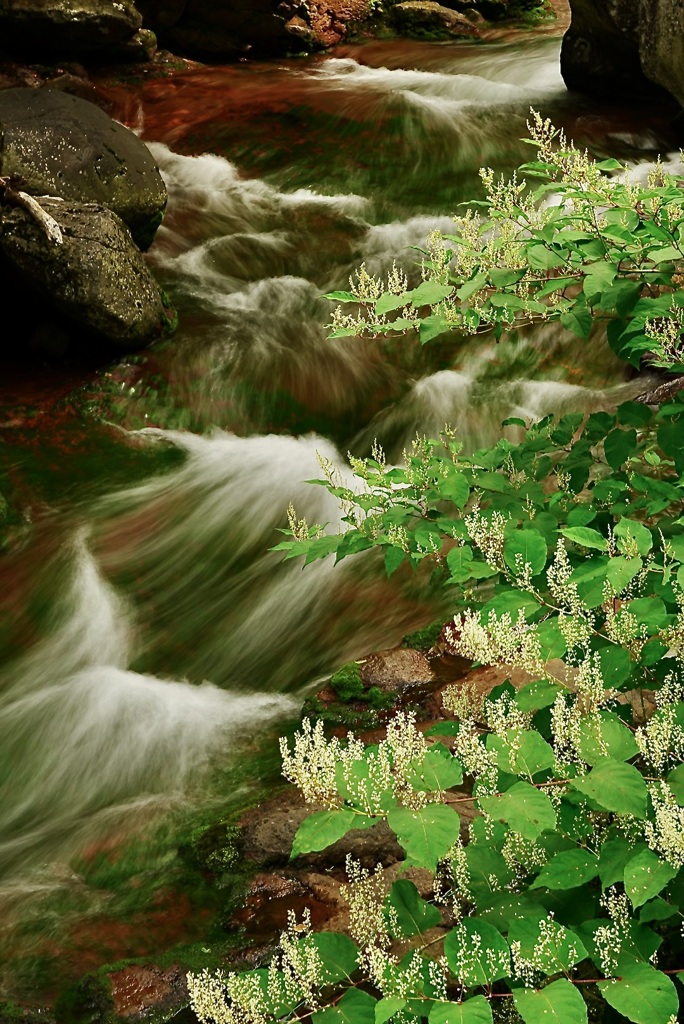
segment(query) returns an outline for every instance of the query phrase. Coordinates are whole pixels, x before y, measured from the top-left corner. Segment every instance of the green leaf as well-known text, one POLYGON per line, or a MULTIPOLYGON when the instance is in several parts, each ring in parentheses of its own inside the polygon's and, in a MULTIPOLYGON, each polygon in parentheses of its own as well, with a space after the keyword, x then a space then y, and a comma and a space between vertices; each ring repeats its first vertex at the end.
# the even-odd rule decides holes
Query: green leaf
POLYGON ((588 340, 593 324, 593 320, 591 312, 588 307, 584 295, 580 295, 574 300, 573 304, 565 313, 561 314, 560 319, 561 324, 567 329, 583 340, 588 340))
POLYGON ((548 796, 527 782, 518 782, 504 793, 494 796, 481 798, 479 802, 483 810, 494 818, 508 823, 513 830, 525 838, 535 840, 543 831, 554 828, 556 824, 556 815, 552 804, 548 796))
POLYGON ((667 782, 677 802, 680 806, 684 806, 684 764, 680 764, 671 771, 667 777, 667 782))
POLYGON ((614 531, 619 549, 627 554, 631 554, 632 545, 641 556, 649 553, 653 545, 653 538, 650 530, 640 522, 634 520, 623 518, 616 524, 614 531))
POLYGON ((601 261, 589 265, 586 269, 586 273, 583 284, 583 291, 586 297, 588 303, 593 304, 600 298, 602 292, 610 288, 617 274, 617 266, 605 261, 601 261))
POLYGON ((313 934, 306 941, 318 950, 324 968, 326 984, 333 984, 350 977, 358 967, 358 951, 351 939, 341 933, 322 931, 313 934))
POLYGON ((648 597, 631 600, 624 605, 625 610, 635 616, 640 625, 646 627, 650 635, 652 635, 669 624, 670 618, 663 602, 660 598, 648 597))
POLYGON ((646 818, 647 790, 646 784, 640 772, 633 766, 605 757, 584 777, 572 780, 572 787, 583 793, 603 809, 614 813, 631 815, 642 820, 646 818))
POLYGON ((640 907, 649 900, 660 893, 665 886, 676 876, 677 872, 671 865, 662 861, 652 850, 648 849, 642 851, 629 861, 625 868, 624 875, 625 890, 629 896, 634 908, 640 907))
POLYGON ((502 737, 492 734, 487 736, 486 747, 496 753, 498 767, 509 774, 533 776, 539 772, 552 768, 555 764, 555 754, 549 743, 535 730, 526 731, 521 734, 518 729, 511 729, 502 737))
POLYGON ((474 561, 472 549, 465 545, 452 548, 447 555, 446 561, 452 580, 457 583, 464 583, 471 578, 472 569, 474 561))
POLYGON ((562 688, 558 684, 545 680, 537 680, 520 689, 516 694, 515 701, 522 712, 535 711, 553 705, 562 688))
POLYGON ((599 855, 599 873, 602 889, 606 889, 617 882, 622 882, 624 878, 624 871, 626 863, 635 856, 638 851, 648 849, 644 843, 630 844, 628 840, 621 836, 606 840, 601 847, 599 855))
POLYGON ((629 558, 622 556, 616 556, 611 558, 606 571, 606 577, 616 595, 621 593, 641 571, 643 567, 643 562, 641 558, 637 556, 629 558))
POLYGON ((540 651, 542 659, 545 661, 562 658, 567 653, 567 644, 560 629, 557 619, 547 619, 539 624, 537 631, 540 644, 540 651))
POLYGON ((422 867, 435 871, 439 860, 444 858, 459 835, 460 821, 458 814, 453 808, 442 805, 430 804, 420 810, 413 810, 401 807, 392 808, 388 815, 388 823, 407 855, 405 865, 422 867))
POLYGON ((375 1009, 377 1000, 364 991, 351 987, 342 997, 337 1005, 325 1008, 316 1012, 312 1015, 312 1024, 375 1024, 375 1009))
POLYGON ((490 1004, 481 994, 460 1003, 452 1003, 438 1002, 433 1004, 428 1017, 428 1024, 492 1024, 493 1018, 490 1004))
POLYGON ((673 982, 663 973, 646 964, 636 964, 623 971, 621 980, 611 980, 599 983, 598 987, 607 1003, 634 1024, 667 1024, 672 1016, 678 1020, 679 998, 673 982))
POLYGON ((423 757, 412 762, 409 780, 414 789, 425 792, 443 792, 455 786, 461 785, 463 781, 463 770, 457 759, 444 747, 439 743, 430 748, 423 757))
POLYGON ((456 291, 456 295, 461 301, 465 302, 488 284, 488 277, 487 273, 479 272, 469 281, 465 283, 456 291))
POLYGON ((595 549, 604 551, 608 550, 608 542, 599 532, 590 528, 581 526, 562 528, 561 533, 571 542, 587 548, 595 549))
POLYGON ((392 1017, 406 1006, 408 1000, 395 996, 389 996, 381 999, 375 1006, 375 1024, 386 1024, 392 1017))
POLYGON ((598 858, 586 849, 576 849, 558 852, 544 866, 530 888, 534 889, 543 887, 551 890, 570 889, 580 886, 598 876, 599 872, 599 865, 598 858))
POLYGON ((586 1024, 588 1018, 586 1004, 577 988, 569 980, 562 978, 538 990, 525 988, 516 990, 514 994, 514 1006, 526 1024, 586 1024))
POLYGON ((534 961, 538 968, 548 975, 567 971, 587 957, 588 953, 579 937, 572 931, 548 917, 540 918, 520 917, 511 922, 508 934, 509 944, 516 942, 520 944, 520 952, 525 960, 534 961))
POLYGON ((423 281, 417 288, 406 293, 405 300, 410 300, 414 308, 427 305, 435 305, 442 301, 452 294, 453 287, 449 285, 444 285, 431 281, 423 281))
POLYGON ((526 268, 519 269, 515 270, 506 268, 492 268, 489 272, 489 277, 493 286, 498 289, 508 287, 517 283, 525 276, 526 268))
POLYGON ((476 843, 471 841, 465 848, 465 856, 470 877, 470 888, 476 903, 490 900, 491 896, 497 891, 497 886, 505 886, 514 878, 514 873, 509 867, 501 853, 490 844, 476 843))
POLYGON ((504 560, 513 573, 518 571, 518 563, 522 562, 522 566, 529 564, 533 576, 543 571, 547 558, 547 544, 541 533, 533 529, 523 529, 514 531, 506 537, 504 544, 504 560))
POLYGON ((375 1009, 375 1024, 384 1024, 407 1005, 407 1000, 399 998, 399 995, 387 995, 376 1004, 375 1009))
POLYGON ((544 271, 557 268, 566 264, 568 256, 567 250, 555 251, 541 244, 537 244, 529 247, 526 254, 528 263, 531 269, 544 271))
POLYGON ((339 840, 352 828, 366 828, 374 824, 374 819, 359 815, 349 809, 316 811, 303 820, 298 829, 293 842, 291 860, 306 853, 323 850, 339 840))
POLYGON ((613 470, 617 472, 634 453, 637 446, 637 435, 635 429, 625 430, 617 428, 607 435, 604 444, 604 452, 606 460, 613 470))
POLYGON ((454 329, 454 325, 450 323, 443 315, 435 314, 422 319, 419 324, 419 336, 421 344, 425 344, 437 337, 454 329))
POLYGON ((389 293, 384 293, 376 302, 375 307, 375 311, 378 315, 382 315, 407 305, 409 300, 405 294, 399 296, 389 293))
POLYGON ((440 496, 456 505, 459 509, 463 509, 467 503, 470 495, 470 487, 467 479, 463 473, 457 471, 449 474, 446 478, 439 479, 438 488, 440 496))
POLYGON ((346 291, 331 291, 333 292, 326 293, 324 297, 329 300, 340 302, 356 302, 358 301, 357 297, 350 292, 346 291))
POLYGON ((387 576, 389 577, 397 570, 404 560, 406 554, 403 549, 389 544, 385 549, 384 562, 387 576))
POLYGON ((450 968, 456 977, 468 987, 476 985, 487 985, 510 975, 511 963, 509 946, 499 931, 492 925, 480 919, 466 917, 459 925, 448 933, 444 942, 444 951, 450 968))
POLYGON ((438 908, 421 898, 414 883, 406 879, 401 879, 393 883, 387 902, 396 911, 396 920, 399 930, 395 937, 407 937, 420 934, 441 923, 441 914, 438 908))
POLYGON ((597 765, 606 755, 617 761, 627 761, 638 754, 638 748, 631 731, 614 712, 603 710, 597 714, 593 714, 582 719, 578 731, 578 752, 584 761, 591 765, 597 765))

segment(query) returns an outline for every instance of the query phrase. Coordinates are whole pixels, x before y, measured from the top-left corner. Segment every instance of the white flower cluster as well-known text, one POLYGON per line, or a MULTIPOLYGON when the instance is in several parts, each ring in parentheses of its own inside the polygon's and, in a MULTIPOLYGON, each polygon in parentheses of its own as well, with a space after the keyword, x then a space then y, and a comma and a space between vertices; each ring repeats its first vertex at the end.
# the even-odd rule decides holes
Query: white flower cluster
POLYGON ((453 623, 446 624, 444 632, 448 653, 488 665, 507 665, 518 668, 538 677, 545 675, 545 662, 542 656, 537 626, 526 622, 524 612, 521 608, 515 621, 508 612, 498 617, 495 611, 490 612, 486 622, 482 621, 481 613, 468 610, 454 617, 453 623))
POLYGON ((501 852, 508 866, 518 877, 523 878, 529 875, 531 870, 542 867, 546 863, 548 856, 541 844, 525 838, 511 828, 507 833, 501 852))
POLYGON ((313 727, 310 718, 302 721, 302 731, 295 734, 294 748, 291 754, 286 738, 280 738, 280 747, 284 777, 300 789, 307 803, 319 804, 332 809, 341 803, 337 790, 336 769, 339 764, 345 765, 363 760, 365 746, 349 732, 345 747, 336 736, 329 740, 324 736, 323 723, 319 720, 313 727))
POLYGON ((464 520, 469 537, 473 543, 482 553, 488 564, 496 568, 504 568, 503 553, 506 526, 508 519, 502 514, 496 511, 486 518, 480 511, 476 504, 464 520))
POLYGON ((388 797, 395 799, 404 806, 419 810, 429 802, 438 802, 443 798, 441 793, 426 793, 414 787, 415 773, 430 746, 416 726, 414 712, 398 712, 388 724, 386 738, 379 743, 376 749, 367 751, 361 741, 349 732, 345 746, 337 737, 327 740, 320 720, 313 727, 309 718, 302 721, 302 731, 295 734, 293 751, 282 737, 280 745, 284 777, 299 788, 307 803, 318 804, 331 809, 342 805, 341 789, 348 800, 365 813, 376 814, 385 810, 388 797))
POLYGON ((644 822, 644 837, 650 848, 674 867, 678 869, 684 867, 684 808, 680 807, 666 781, 649 785, 649 791, 654 810, 655 822, 644 822))
POLYGON ((349 883, 340 887, 341 896, 348 904, 350 933, 362 950, 371 945, 384 949, 391 945, 388 927, 392 920, 384 912, 384 903, 390 887, 389 883, 385 878, 381 864, 377 865, 375 872, 371 873, 347 853, 346 862, 346 871, 349 883))
POLYGON ((317 949, 309 940, 311 932, 310 916, 306 910, 303 925, 298 925, 292 911, 288 916, 288 930, 281 934, 279 946, 268 969, 266 978, 250 973, 220 972, 210 973, 206 970, 197 975, 188 974, 187 979, 191 1007, 202 1024, 267 1024, 282 1015, 280 1008, 283 1003, 294 1005, 304 1004, 313 1010, 318 1006, 318 992, 324 984, 325 973, 322 961, 317 949))
POLYGON ((677 721, 676 705, 683 699, 683 685, 676 673, 669 673, 663 685, 656 695, 657 709, 645 725, 636 730, 634 736, 639 750, 647 765, 657 774, 662 774, 669 768, 681 763, 684 759, 684 731, 677 721))
POLYGON ((607 977, 616 972, 619 958, 623 945, 629 938, 631 922, 631 914, 628 896, 623 892, 619 892, 616 887, 612 886, 605 891, 600 900, 602 906, 607 912, 611 923, 599 926, 594 933, 594 943, 598 953, 600 968, 607 977))
MULTIPOLYGON (((513 973, 527 987, 535 987, 544 975, 549 974, 549 963, 557 959, 557 951, 567 938, 567 929, 555 922, 553 913, 549 913, 547 917, 539 920, 539 936, 534 948, 530 957, 526 957, 522 954, 520 941, 514 941, 510 944, 512 953, 513 973)), ((574 942, 569 942, 567 950, 568 961, 573 962, 578 959, 578 950, 574 942)))
POLYGON ((478 796, 496 794, 498 782, 498 768, 495 752, 487 750, 479 734, 473 723, 464 723, 454 740, 453 749, 461 764, 465 773, 475 779, 478 785, 478 796))

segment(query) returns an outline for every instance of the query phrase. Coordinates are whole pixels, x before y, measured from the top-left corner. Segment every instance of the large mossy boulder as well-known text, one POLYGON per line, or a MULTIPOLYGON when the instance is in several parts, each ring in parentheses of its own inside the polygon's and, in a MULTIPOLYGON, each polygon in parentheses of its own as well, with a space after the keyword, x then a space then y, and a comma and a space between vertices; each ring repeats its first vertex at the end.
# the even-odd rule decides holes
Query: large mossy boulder
POLYGON ((566 83, 571 89, 604 99, 627 98, 644 99, 665 89, 684 107, 684 3, 680 0, 570 0, 572 23, 564 38, 561 55, 561 70, 566 83))
POLYGON ((137 244, 144 249, 148 247, 162 218, 167 199, 166 189, 156 164, 146 146, 131 132, 88 101, 49 88, 39 89, 18 88, 0 91, 0 175, 23 179, 23 189, 33 195, 48 195, 79 202, 95 202, 107 207, 118 215, 130 229, 137 244))
POLYGON ((129 231, 117 215, 99 205, 42 199, 39 206, 58 225, 61 241, 51 239, 42 223, 28 210, 7 200, 0 207, 0 270, 6 282, 15 279, 21 287, 12 288, 5 301, 6 314, 11 309, 17 323, 32 316, 36 309, 53 308, 78 336, 124 351, 134 351, 162 336, 167 323, 161 293, 129 231))
POLYGON ((53 56, 63 58, 106 49, 133 35, 142 26, 142 18, 132 0, 37 0, 0 0, 0 49, 14 55, 19 51, 43 58, 53 56))

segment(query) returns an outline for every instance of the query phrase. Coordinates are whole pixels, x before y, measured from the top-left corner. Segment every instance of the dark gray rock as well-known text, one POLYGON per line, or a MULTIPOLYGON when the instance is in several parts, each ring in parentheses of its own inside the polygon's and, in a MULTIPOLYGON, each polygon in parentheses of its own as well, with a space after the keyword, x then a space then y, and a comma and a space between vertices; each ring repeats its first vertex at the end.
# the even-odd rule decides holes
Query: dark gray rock
POLYGON ((164 43, 179 52, 210 56, 235 57, 252 50, 259 53, 284 53, 293 47, 293 37, 286 29, 287 16, 278 12, 279 0, 233 0, 229 3, 221 3, 216 0, 141 0, 139 5, 147 25, 159 33, 164 43))
POLYGON ((30 49, 33 55, 62 57, 106 49, 136 32, 142 26, 142 18, 132 0, 33 0, 0 0, 0 47, 12 52, 30 49))
POLYGON ((573 21, 563 40, 560 68, 568 88, 602 98, 645 98, 666 89, 684 106, 684 5, 681 0, 570 0, 573 21))
POLYGON ((33 195, 49 195, 79 202, 94 202, 108 207, 126 222, 140 248, 148 247, 161 220, 167 199, 166 189, 156 164, 146 146, 130 131, 110 118, 92 103, 57 90, 19 88, 0 91, 0 175, 18 177, 25 181, 24 190, 33 195))
MULTIPOLYGON (((241 822, 242 830, 242 849, 246 859, 265 865, 287 864, 289 860, 293 841, 300 824, 316 809, 305 805, 297 792, 286 792, 245 814, 241 822)), ((378 862, 386 866, 404 858, 404 854, 393 833, 384 821, 366 830, 352 829, 345 837, 319 853, 310 853, 298 859, 298 862, 313 867, 343 866, 348 853, 367 867, 374 867, 378 862)))
MULTIPOLYGON (((164 332, 166 320, 160 292, 127 228, 113 212, 95 204, 79 204, 47 199, 41 201, 41 207, 58 224, 62 234, 61 245, 50 240, 41 224, 23 207, 5 203, 0 208, 0 259, 30 288, 38 303, 53 306, 78 333, 125 351, 133 351, 150 343, 164 332)), ((24 311, 17 307, 16 314, 20 320, 24 311)))

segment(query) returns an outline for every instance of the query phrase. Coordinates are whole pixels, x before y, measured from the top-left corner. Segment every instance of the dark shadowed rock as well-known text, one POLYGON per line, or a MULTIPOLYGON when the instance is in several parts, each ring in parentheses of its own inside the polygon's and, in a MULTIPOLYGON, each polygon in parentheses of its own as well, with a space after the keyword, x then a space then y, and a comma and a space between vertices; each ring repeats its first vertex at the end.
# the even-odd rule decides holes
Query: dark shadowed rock
MULTIPOLYGON (((49 239, 44 229, 26 209, 11 205, 0 206, 0 256, 34 293, 37 301, 43 305, 47 302, 62 314, 83 335, 90 336, 126 351, 140 349, 163 334, 166 319, 159 289, 125 225, 113 212, 94 204, 67 203, 56 200, 41 200, 42 207, 58 224, 62 233, 62 244, 57 244, 49 239)), ((22 309, 16 308, 15 315, 21 319, 22 309)))
MULTIPOLYGON (((245 814, 240 823, 242 827, 242 847, 244 855, 248 860, 265 865, 287 864, 295 835, 303 820, 315 809, 306 805, 298 793, 288 790, 245 814)), ((343 866, 348 852, 366 867, 374 867, 378 862, 387 865, 403 858, 403 852, 389 826, 382 822, 366 830, 353 829, 342 839, 319 853, 312 853, 298 859, 297 863, 312 866, 343 866)))
POLYGON ((8 51, 29 50, 36 55, 62 57, 106 49, 136 32, 142 26, 142 18, 132 0, 29 0, 0 0, 0 47, 8 51))
POLYGON ((561 56, 561 69, 568 88, 603 98, 645 98, 661 89, 668 91, 684 106, 684 5, 681 0, 571 0, 572 21, 563 41, 561 56))
POLYGON ((427 658, 417 650, 402 647, 398 647, 371 654, 362 666, 360 672, 362 682, 367 688, 377 687, 383 691, 403 694, 414 689, 419 690, 430 689, 434 681, 434 674, 427 658))
POLYGON ((150 244, 165 209, 167 192, 155 162, 145 145, 130 131, 114 121, 94 104, 75 96, 47 88, 37 90, 17 88, 0 91, 0 132, 2 139, 0 154, 0 175, 18 177, 25 181, 24 190, 34 195, 49 195, 79 202, 96 202, 112 210, 127 224, 138 244, 144 249, 150 244))

